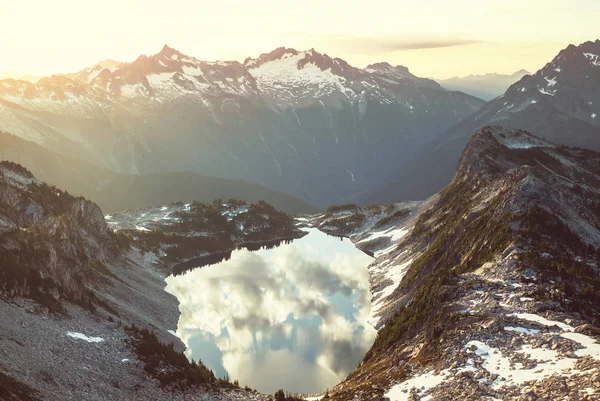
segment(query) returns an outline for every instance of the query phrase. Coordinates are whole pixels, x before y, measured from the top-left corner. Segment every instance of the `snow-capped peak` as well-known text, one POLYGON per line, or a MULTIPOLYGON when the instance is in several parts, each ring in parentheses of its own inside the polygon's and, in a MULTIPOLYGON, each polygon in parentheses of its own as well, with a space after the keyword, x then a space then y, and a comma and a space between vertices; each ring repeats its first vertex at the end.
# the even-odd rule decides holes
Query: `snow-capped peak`
MULTIPOLYGON (((342 59, 331 57, 314 49, 300 51, 292 48, 281 47, 255 58, 247 58, 243 64, 236 61, 201 61, 165 44, 159 53, 141 56, 129 63, 120 63, 112 61, 102 62, 76 73, 65 76, 85 86, 82 96, 87 96, 89 108, 95 108, 95 114, 106 114, 106 110, 116 99, 121 103, 141 102, 159 105, 179 98, 192 98, 207 106, 216 98, 235 96, 268 103, 273 108, 279 110, 310 106, 342 108, 344 103, 362 99, 360 110, 364 111, 369 99, 374 99, 383 104, 401 104, 413 112, 413 95, 406 92, 425 87, 442 90, 440 86, 433 81, 416 77, 404 66, 393 66, 388 63, 371 64, 367 69, 356 68, 342 59)), ((53 100, 52 96, 40 95, 35 102, 27 105, 37 108, 57 108, 56 104, 42 106, 53 100)), ((9 95, 7 90, 2 95, 4 99, 23 105, 22 94, 9 95)), ((71 106, 68 114, 89 114, 89 110, 77 110, 71 106)))
POLYGON ((246 59, 244 65, 252 76, 256 79, 259 89, 268 96, 269 100, 274 106, 282 108, 295 107, 315 102, 315 99, 331 96, 349 99, 356 95, 348 86, 349 81, 353 75, 357 75, 360 71, 341 61, 320 53, 313 49, 302 51, 281 47, 269 53, 262 54, 256 59, 246 59))

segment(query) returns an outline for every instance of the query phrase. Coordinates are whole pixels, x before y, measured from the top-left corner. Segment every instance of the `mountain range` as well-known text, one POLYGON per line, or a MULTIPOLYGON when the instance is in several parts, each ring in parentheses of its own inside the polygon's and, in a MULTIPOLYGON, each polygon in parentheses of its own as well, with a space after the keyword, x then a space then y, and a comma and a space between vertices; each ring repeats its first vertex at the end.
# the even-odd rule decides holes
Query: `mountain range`
POLYGON ((387 183, 365 193, 356 198, 359 203, 384 203, 402 199, 423 199, 435 193, 449 183, 456 168, 462 151, 474 132, 483 126, 491 124, 524 129, 561 145, 600 149, 600 40, 584 42, 577 46, 571 45, 560 51, 556 57, 533 75, 527 75, 509 87, 504 94, 489 102, 476 112, 443 132, 423 147, 399 169, 388 177, 387 183))
POLYGON ((512 74, 505 74, 491 73, 480 75, 470 75, 463 77, 454 77, 436 81, 445 88, 456 91, 461 91, 472 95, 487 101, 489 101, 501 95, 513 84, 521 79, 524 75, 531 75, 527 70, 520 70, 512 74))
POLYGON ((44 76, 28 74, 21 74, 15 71, 6 71, 4 72, 0 72, 0 80, 9 79, 11 79, 27 81, 34 83, 36 82, 44 76))
POLYGON ((445 129, 478 110, 485 103, 481 99, 459 92, 448 91, 432 80, 416 77, 406 67, 377 62, 362 69, 313 50, 302 51, 281 48, 244 61, 207 62, 198 60, 165 46, 158 54, 140 57, 131 63, 104 62, 76 73, 42 78, 35 83, 10 79, 0 81, 0 129, 34 143, 52 152, 78 159, 121 174, 138 175, 180 172, 192 172, 207 176, 250 181, 292 195, 317 206, 341 202, 379 183, 401 166, 403 161, 445 129))

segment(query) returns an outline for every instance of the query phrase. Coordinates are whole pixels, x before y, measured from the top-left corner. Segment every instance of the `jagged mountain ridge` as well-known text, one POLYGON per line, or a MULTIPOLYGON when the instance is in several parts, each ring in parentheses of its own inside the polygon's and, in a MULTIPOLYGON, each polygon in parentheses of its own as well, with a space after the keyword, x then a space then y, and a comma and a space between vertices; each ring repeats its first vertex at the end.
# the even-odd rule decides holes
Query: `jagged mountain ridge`
POLYGON ((67 74, 62 74, 67 77, 76 81, 82 82, 88 84, 93 80, 106 69, 107 69, 111 72, 119 68, 123 63, 113 60, 105 60, 98 63, 91 67, 89 67, 75 73, 67 74))
POLYGON ((344 232, 347 211, 325 214, 312 221, 324 230, 348 235, 359 247, 373 252, 377 258, 369 268, 374 299, 373 322, 380 330, 376 342, 357 370, 331 392, 332 399, 389 399, 395 401, 426 398, 431 400, 456 399, 556 399, 587 395, 590 400, 600 393, 600 348, 598 344, 600 313, 598 301, 600 249, 600 154, 596 151, 559 146, 520 130, 484 127, 469 141, 450 185, 428 200, 410 205, 396 204, 383 213, 370 207, 356 207, 354 220, 364 222, 344 232))
POLYGON ((337 202, 378 182, 385 172, 395 171, 404 158, 432 138, 439 127, 447 127, 478 109, 484 101, 462 93, 447 91, 431 80, 416 77, 404 67, 380 63, 361 69, 312 50, 302 52, 283 48, 244 62, 207 62, 198 60, 166 46, 159 53, 102 69, 93 67, 75 75, 44 78, 35 84, 12 80, 0 81, 0 129, 39 144, 57 153, 73 155, 121 173, 142 174, 182 171, 196 172, 204 175, 253 181, 321 206, 337 202))
POLYGON ((490 124, 526 130, 559 144, 595 149, 600 149, 600 116, 600 86, 600 64, 595 56, 600 54, 600 40, 584 42, 578 46, 571 45, 560 51, 556 57, 533 75, 525 76, 513 85, 501 96, 488 103, 475 113, 448 129, 422 148, 400 169, 388 177, 388 183, 373 191, 369 191, 358 198, 361 203, 385 203, 400 199, 425 199, 449 183, 462 151, 473 133, 483 126, 490 124), (427 177, 426 183, 421 177, 427 177))

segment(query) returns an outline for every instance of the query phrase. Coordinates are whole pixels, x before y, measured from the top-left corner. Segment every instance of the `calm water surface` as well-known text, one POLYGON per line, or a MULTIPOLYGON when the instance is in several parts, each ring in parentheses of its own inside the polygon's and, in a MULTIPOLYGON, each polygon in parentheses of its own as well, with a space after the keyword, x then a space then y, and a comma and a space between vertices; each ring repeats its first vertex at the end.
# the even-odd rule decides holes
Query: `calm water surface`
POLYGON ((230 260, 189 271, 181 275, 168 277, 166 290, 178 297, 181 312, 177 334, 187 346, 187 357, 201 361, 221 377, 228 376, 263 392, 271 394, 281 388, 293 392, 316 393, 332 387, 353 370, 373 343, 376 331, 367 323, 371 309, 367 267, 372 258, 355 248, 349 240, 329 236, 315 229, 309 229, 309 235, 273 249, 256 251, 240 250, 232 252, 230 260))

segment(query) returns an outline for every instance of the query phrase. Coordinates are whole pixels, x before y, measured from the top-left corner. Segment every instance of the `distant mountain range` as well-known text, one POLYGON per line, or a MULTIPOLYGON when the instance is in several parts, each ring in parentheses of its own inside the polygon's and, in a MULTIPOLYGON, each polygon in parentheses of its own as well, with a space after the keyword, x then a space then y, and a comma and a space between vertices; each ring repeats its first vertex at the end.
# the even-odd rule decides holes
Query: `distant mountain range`
POLYGON ((422 148, 406 163, 394 173, 388 176, 388 182, 359 196, 358 201, 362 203, 385 203, 403 199, 425 199, 449 183, 458 163, 460 155, 472 133, 483 126, 491 124, 524 129, 559 144, 600 150, 600 40, 586 42, 577 46, 571 45, 560 51, 554 59, 534 74, 525 76, 513 85, 501 96, 488 103, 478 111, 447 130, 422 148))
POLYGON ((449 90, 460 91, 473 95, 487 101, 494 99, 502 94, 513 84, 521 79, 524 75, 531 75, 527 70, 520 70, 512 74, 504 74, 490 73, 482 75, 470 75, 463 77, 454 77, 442 80, 437 80, 438 83, 449 90))
POLYGON ((36 82, 44 76, 42 76, 29 74, 21 74, 15 71, 3 71, 5 72, 0 72, 0 80, 9 79, 11 79, 27 81, 34 83, 36 82))
POLYGON ((433 139, 439 132, 478 110, 485 103, 481 99, 459 92, 448 91, 432 80, 416 77, 405 67, 379 63, 360 69, 314 50, 300 51, 283 47, 246 61, 205 62, 166 46, 158 54, 140 57, 131 63, 104 62, 74 74, 46 77, 35 83, 11 79, 0 81, 0 129, 35 143, 57 154, 73 157, 122 174, 158 174, 184 171, 230 179, 242 179, 293 195, 319 207, 340 202, 383 182, 387 175, 397 170, 418 149, 433 139))

